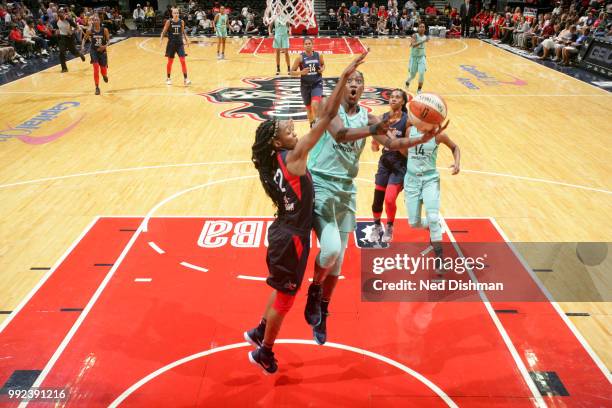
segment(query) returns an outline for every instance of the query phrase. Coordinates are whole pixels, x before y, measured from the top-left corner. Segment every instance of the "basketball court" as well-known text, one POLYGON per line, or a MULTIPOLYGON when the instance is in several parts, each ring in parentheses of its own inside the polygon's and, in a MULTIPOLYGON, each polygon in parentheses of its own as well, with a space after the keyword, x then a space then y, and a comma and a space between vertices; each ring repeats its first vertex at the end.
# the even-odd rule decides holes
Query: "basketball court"
MULTIPOLYGON (((510 268, 526 290, 542 296, 538 302, 497 301, 475 290, 471 301, 381 302, 363 295, 362 255, 378 249, 361 248, 361 237, 369 225, 378 153, 365 149, 357 182, 359 227, 351 239, 328 321, 328 344, 317 346, 303 317, 305 290, 300 291, 281 331, 276 351, 280 370, 269 378, 249 363, 242 332, 258 323, 267 295, 265 254, 268 226, 274 211, 249 158, 256 127, 265 117, 294 118, 299 136, 309 129, 299 97, 299 80, 275 76, 270 38, 229 38, 225 61, 217 61, 215 39, 193 38, 186 57, 192 86, 164 85, 165 62, 158 38, 130 38, 109 47, 109 84, 101 84, 102 96, 95 96, 90 64, 70 60, 68 75, 54 67, 0 87, 2 106, 0 232, 0 406, 19 406, 6 392, 18 386, 67 391, 59 406, 182 406, 603 407, 611 405, 611 351, 610 256, 602 264, 571 269, 550 261, 542 270, 528 263, 513 243, 610 242, 612 203, 609 93, 477 40, 433 40, 427 44, 428 68, 424 90, 442 95, 448 104, 450 124, 447 132, 462 149, 462 173, 450 176, 451 154, 441 149, 439 160, 445 241, 458 258, 465 255, 473 242, 497 243, 500 249, 486 261, 489 269, 510 268), (565 288, 591 291, 577 302, 554 297, 565 288)), ((362 68, 366 86, 362 105, 376 114, 385 113, 390 90, 402 86, 407 74, 408 49, 404 39, 318 38, 313 48, 326 54, 326 91, 356 53, 368 46, 371 52, 362 68)), ((428 232, 407 227, 405 206, 400 199, 395 241, 428 246, 428 232)), ((298 51, 302 40, 293 38, 290 49, 298 51)), ((20 406, 56 405, 37 400, 20 406)), ((312 277, 312 255, 304 279, 312 277)), ((180 70, 175 65, 174 82, 179 83, 180 70)))

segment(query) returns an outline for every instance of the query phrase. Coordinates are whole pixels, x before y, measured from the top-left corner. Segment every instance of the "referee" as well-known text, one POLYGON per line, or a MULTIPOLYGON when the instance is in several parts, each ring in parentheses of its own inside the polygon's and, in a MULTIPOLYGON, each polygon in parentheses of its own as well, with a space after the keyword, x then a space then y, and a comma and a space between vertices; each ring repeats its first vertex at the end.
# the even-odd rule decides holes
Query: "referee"
POLYGON ((86 61, 84 55, 76 50, 74 35, 74 31, 79 29, 72 19, 67 18, 65 11, 63 9, 58 12, 57 30, 59 35, 59 56, 62 69, 62 73, 69 72, 66 63, 66 50, 70 51, 72 55, 80 57, 82 61, 86 61))

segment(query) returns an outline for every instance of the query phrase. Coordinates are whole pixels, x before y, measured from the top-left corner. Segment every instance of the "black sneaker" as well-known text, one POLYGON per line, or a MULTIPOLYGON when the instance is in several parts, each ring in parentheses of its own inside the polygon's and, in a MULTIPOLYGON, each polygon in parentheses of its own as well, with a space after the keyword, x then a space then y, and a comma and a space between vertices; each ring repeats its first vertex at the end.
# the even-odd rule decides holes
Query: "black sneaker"
POLYGON ((83 62, 85 61, 85 57, 81 52, 80 57, 83 62))
POLYGON ((68 70, 67 68, 62 68, 61 73, 65 73, 69 71, 68 70))
POLYGON ((95 91, 95 95, 100 95, 100 91, 99 87, 96 87, 95 91))
POLYGON ((244 338, 247 342, 255 347, 261 347, 263 344, 264 333, 260 330, 259 331, 259 326, 255 328, 244 332, 244 338))
POLYGON ((108 76, 102 76, 103 79, 105 83, 108 83, 108 76))
POLYGON ((305 319, 309 325, 313 326, 317 326, 321 321, 321 303, 322 289, 321 285, 310 284, 308 291, 307 301, 304 313, 305 319))
POLYGON ((253 364, 261 366, 264 370, 264 374, 269 375, 276 373, 278 369, 277 361, 274 357, 274 353, 271 351, 268 352, 261 347, 258 347, 257 349, 250 352, 248 354, 249 361, 253 364))
POLYGON ((442 244, 439 242, 432 242, 430 241, 432 246, 434 250, 435 258, 434 262, 435 268, 435 272, 440 278, 444 275, 446 271, 443 267, 443 253, 442 244))
POLYGON ((321 345, 325 344, 327 336, 326 327, 326 320, 329 313, 322 313, 322 318, 320 324, 314 327, 313 328, 313 335, 314 339, 317 344, 321 345))

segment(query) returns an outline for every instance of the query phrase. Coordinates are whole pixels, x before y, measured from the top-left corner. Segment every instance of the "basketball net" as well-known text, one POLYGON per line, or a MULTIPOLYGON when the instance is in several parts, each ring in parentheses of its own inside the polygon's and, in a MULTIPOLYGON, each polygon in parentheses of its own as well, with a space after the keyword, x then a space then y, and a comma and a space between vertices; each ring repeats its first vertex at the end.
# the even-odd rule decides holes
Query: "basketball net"
POLYGON ((265 25, 270 25, 278 18, 282 24, 288 22, 294 27, 302 25, 305 25, 307 29, 315 25, 314 0, 266 0, 266 8, 264 13, 263 20, 265 25))

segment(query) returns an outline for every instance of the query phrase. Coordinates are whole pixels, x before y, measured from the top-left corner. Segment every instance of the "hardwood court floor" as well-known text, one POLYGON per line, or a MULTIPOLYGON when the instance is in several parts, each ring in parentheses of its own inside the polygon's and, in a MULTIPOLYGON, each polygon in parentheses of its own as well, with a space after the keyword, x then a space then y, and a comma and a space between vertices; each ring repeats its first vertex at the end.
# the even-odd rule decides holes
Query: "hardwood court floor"
MULTIPOLYGON (((256 179, 250 160, 250 147, 258 122, 248 117, 237 119, 221 118, 220 113, 241 105, 216 105, 200 94, 220 88, 248 86, 241 79, 248 77, 270 77, 274 72, 273 55, 240 53, 246 39, 228 39, 226 61, 216 61, 214 40, 202 39, 192 43, 187 60, 192 86, 183 87, 179 61, 175 61, 172 87, 164 85, 165 60, 157 38, 132 38, 109 47, 109 84, 101 83, 102 96, 94 96, 91 64, 73 60, 66 75, 55 67, 0 87, 0 121, 6 140, 0 143, 0 311, 13 311, 46 272, 40 269, 51 267, 96 215, 144 215, 169 196, 209 182, 209 188, 191 190, 156 211, 156 215, 217 216, 271 215, 274 211, 256 179), (30 139, 11 137, 29 132, 8 129, 19 126, 35 126, 30 139), (27 121, 56 106, 56 111, 43 113, 52 119, 42 123, 27 121), (35 144, 42 135, 58 138, 50 143, 35 144)), ((612 241, 612 162, 612 125, 609 121, 611 94, 476 40, 434 40, 427 44, 428 66, 425 90, 442 94, 449 105, 449 133, 462 149, 462 173, 454 177, 442 169, 442 215, 450 217, 494 217, 512 242, 612 241)), ((408 51, 404 39, 362 40, 372 51, 363 69, 368 87, 392 88, 404 85, 408 51)), ((591 315, 570 318, 607 366, 612 368, 611 336, 612 306, 605 302, 560 303, 565 312, 585 312, 591 315)), ((362 155, 358 199, 358 215, 369 216, 377 154, 367 151, 362 155)), ((610 260, 603 265, 558 277, 569 288, 601 277, 610 260)), ((351 54, 326 55, 327 76, 337 76, 351 58, 351 54)), ((439 167, 451 165, 450 152, 441 147, 439 167)), ((597 288, 600 294, 610 291, 609 275, 597 288)), ((298 134, 307 131, 306 122, 298 123, 298 134)), ((400 203, 398 216, 405 217, 405 209, 400 203)), ((382 113, 384 108, 376 105, 373 112, 382 113)))

